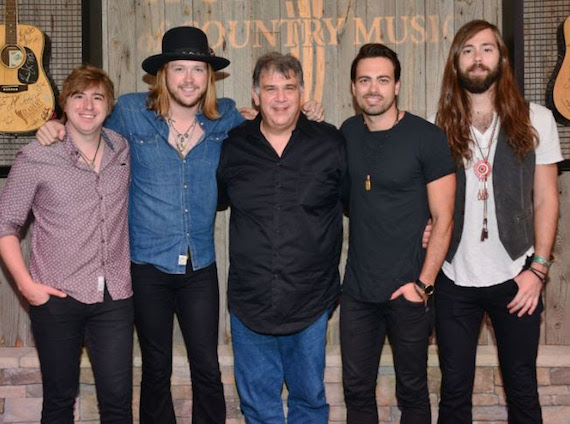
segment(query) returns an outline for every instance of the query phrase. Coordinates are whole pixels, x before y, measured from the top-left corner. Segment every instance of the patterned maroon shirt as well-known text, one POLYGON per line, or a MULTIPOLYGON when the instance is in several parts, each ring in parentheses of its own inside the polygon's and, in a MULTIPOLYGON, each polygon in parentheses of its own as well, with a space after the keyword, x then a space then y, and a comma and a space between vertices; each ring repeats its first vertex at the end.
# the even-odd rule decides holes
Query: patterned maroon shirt
POLYGON ((103 301, 105 285, 114 300, 132 297, 127 214, 130 171, 129 151, 127 141, 114 131, 103 129, 104 153, 98 175, 80 160, 80 153, 68 136, 61 142, 48 147, 41 146, 35 141, 22 148, 17 154, 3 191, 0 195, 0 237, 11 235, 19 236, 31 209, 34 216, 29 270, 32 277, 35 281, 54 287, 83 303, 91 304, 103 301))

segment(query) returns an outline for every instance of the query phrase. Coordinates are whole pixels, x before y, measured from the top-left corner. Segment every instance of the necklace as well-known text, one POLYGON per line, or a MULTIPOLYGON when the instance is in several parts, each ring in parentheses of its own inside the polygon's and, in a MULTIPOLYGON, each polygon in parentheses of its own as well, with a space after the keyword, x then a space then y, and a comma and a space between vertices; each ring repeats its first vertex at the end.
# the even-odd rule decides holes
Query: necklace
POLYGON ((91 170, 95 170, 95 161, 97 157, 101 144, 101 137, 99 137, 99 139, 95 153, 93 157, 93 159, 89 159, 83 152, 80 148, 76 146, 83 160, 84 160, 91 170))
POLYGON ((470 127, 473 140, 482 157, 474 165, 473 170, 479 181, 479 187, 477 195, 477 199, 484 202, 483 207, 483 219, 482 230, 480 240, 482 242, 488 238, 488 234, 487 203, 489 195, 488 196, 487 183, 488 177, 491 175, 492 169, 489 159, 492 144, 494 140, 499 118, 498 115, 493 119, 492 129, 490 137, 486 147, 488 152, 484 155, 482 148, 472 126, 470 127))
MULTIPOLYGON (((370 192, 372 187, 371 182, 371 174, 367 173, 365 179, 365 191, 370 192)), ((400 112, 398 108, 396 106, 396 118, 394 122, 390 128, 391 129, 395 126, 400 122, 400 112)), ((365 124, 367 123, 364 120, 365 124)))
POLYGON ((398 124, 400 120, 400 112, 398 108, 396 106, 396 118, 392 126, 392 128, 398 124))
POLYGON ((170 117, 167 120, 170 129, 174 131, 175 142, 175 146, 178 151, 182 156, 193 134, 197 121, 196 116, 186 131, 182 133, 178 131, 174 124, 175 121, 170 117))

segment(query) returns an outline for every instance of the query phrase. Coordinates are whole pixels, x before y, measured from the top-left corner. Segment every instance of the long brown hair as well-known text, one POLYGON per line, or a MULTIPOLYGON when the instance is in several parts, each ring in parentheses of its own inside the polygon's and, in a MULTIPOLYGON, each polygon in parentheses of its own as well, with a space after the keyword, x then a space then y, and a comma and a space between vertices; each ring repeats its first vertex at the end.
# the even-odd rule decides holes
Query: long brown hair
POLYGON ((444 71, 441 92, 438 104, 436 124, 443 129, 447 136, 451 151, 458 164, 462 165, 464 159, 471 160, 471 151, 469 147, 471 142, 470 131, 472 109, 470 99, 467 93, 459 84, 458 74, 459 70, 459 54, 467 41, 483 30, 490 29, 494 34, 500 55, 499 64, 499 78, 495 84, 494 101, 494 107, 501 120, 501 126, 506 135, 510 146, 520 159, 534 149, 538 142, 537 133, 531 125, 528 106, 525 102, 517 87, 508 57, 508 50, 497 27, 491 23, 481 20, 473 20, 460 28, 454 37, 444 71))
MULTIPOLYGON (((169 96, 166 81, 166 69, 169 63, 167 63, 159 69, 156 75, 154 82, 151 86, 147 102, 147 107, 155 112, 164 118, 167 118, 169 110, 169 96)), ((207 62, 208 81, 206 91, 200 108, 205 117, 211 120, 218 119, 220 116, 218 111, 216 90, 215 83, 215 73, 211 65, 207 62)))

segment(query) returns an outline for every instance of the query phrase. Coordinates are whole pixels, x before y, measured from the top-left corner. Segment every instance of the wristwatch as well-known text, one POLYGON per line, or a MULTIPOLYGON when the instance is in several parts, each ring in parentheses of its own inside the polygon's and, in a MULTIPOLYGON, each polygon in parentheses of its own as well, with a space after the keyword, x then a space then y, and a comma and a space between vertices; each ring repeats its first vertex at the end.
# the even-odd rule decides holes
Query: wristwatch
POLYGON ((424 283, 418 278, 415 282, 415 283, 427 296, 431 296, 434 292, 434 285, 424 283))

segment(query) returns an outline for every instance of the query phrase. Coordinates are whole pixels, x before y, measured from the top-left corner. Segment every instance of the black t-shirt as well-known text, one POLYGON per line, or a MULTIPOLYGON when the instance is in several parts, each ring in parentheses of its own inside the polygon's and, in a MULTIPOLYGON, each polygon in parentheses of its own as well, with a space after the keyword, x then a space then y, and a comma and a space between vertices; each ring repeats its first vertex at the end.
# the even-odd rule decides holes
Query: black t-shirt
POLYGON ((424 261, 425 251, 421 245, 423 231, 430 216, 427 193, 427 184, 455 171, 455 163, 450 153, 446 137, 438 127, 410 113, 405 113, 401 121, 389 130, 370 132, 365 125, 361 114, 350 118, 343 123, 341 130, 347 141, 348 166, 350 179, 350 229, 348 258, 343 288, 346 293, 359 300, 373 302, 388 301, 392 293, 403 284, 417 279, 424 261))

